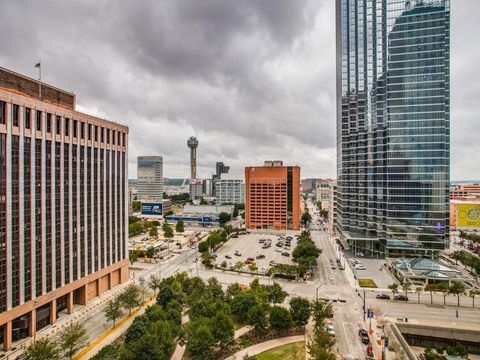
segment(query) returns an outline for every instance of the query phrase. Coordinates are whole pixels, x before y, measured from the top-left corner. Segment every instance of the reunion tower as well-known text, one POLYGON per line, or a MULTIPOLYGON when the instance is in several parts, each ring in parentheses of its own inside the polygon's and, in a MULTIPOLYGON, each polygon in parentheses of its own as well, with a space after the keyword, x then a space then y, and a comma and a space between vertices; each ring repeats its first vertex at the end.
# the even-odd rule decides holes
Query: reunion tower
POLYGON ((198 146, 198 141, 196 137, 193 136, 188 139, 187 144, 187 145, 190 149, 191 169, 191 180, 193 180, 197 178, 197 163, 196 150, 198 146))

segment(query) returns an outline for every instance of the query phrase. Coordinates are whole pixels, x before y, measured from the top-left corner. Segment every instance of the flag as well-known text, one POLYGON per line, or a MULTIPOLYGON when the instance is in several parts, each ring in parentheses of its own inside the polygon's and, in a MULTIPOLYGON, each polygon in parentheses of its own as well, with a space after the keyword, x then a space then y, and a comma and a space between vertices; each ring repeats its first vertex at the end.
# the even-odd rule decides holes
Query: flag
POLYGON ((41 64, 40 62, 39 62, 35 64, 35 68, 40 68, 41 64))

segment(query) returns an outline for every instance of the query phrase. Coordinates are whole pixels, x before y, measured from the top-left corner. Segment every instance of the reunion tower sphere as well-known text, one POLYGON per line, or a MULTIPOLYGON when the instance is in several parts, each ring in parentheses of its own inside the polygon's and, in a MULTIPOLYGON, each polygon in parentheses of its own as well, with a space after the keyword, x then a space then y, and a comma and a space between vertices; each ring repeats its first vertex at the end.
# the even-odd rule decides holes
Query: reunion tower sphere
POLYGON ((188 147, 190 148, 191 172, 191 178, 192 180, 197 178, 197 174, 196 165, 197 161, 196 160, 196 149, 198 146, 198 141, 196 137, 192 136, 187 142, 188 147))

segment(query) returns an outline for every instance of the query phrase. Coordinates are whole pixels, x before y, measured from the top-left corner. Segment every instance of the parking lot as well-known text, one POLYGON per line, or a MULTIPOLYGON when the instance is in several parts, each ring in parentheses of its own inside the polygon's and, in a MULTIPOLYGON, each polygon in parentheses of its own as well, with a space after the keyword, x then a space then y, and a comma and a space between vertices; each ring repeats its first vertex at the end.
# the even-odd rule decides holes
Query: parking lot
POLYGON ((227 263, 229 268, 234 265, 239 261, 245 262, 249 258, 256 259, 257 265, 260 272, 269 270, 271 260, 277 263, 286 264, 293 264, 291 254, 297 243, 297 238, 293 235, 287 235, 292 237, 291 244, 289 248, 275 246, 279 239, 279 235, 263 233, 251 233, 244 235, 240 235, 236 238, 232 238, 221 247, 216 253, 218 256, 216 261, 219 266, 225 260, 227 263), (271 246, 267 248, 262 248, 264 244, 259 242, 260 239, 267 239, 271 241, 271 246), (282 255, 282 252, 286 252, 291 256, 286 256, 282 255), (256 258, 260 255, 264 255, 264 258, 256 258), (235 255, 236 251, 241 256, 235 255))
POLYGON ((354 267, 351 262, 352 258, 350 256, 349 261, 353 271, 357 276, 357 278, 364 279, 372 279, 376 284, 377 288, 387 289, 389 285, 395 282, 395 281, 388 271, 381 267, 385 262, 385 260, 368 258, 364 257, 355 257, 364 267, 360 266, 354 267))

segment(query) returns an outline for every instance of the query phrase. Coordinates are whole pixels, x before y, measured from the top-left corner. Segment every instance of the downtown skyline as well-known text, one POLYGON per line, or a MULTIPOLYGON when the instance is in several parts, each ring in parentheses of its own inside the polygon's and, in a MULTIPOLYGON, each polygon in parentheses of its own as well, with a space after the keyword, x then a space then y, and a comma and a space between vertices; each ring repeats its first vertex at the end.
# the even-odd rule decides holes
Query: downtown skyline
MULTIPOLYGON (((198 150, 198 173, 200 177, 209 176, 214 170, 215 162, 221 160, 236 168, 260 162, 267 158, 282 158, 288 163, 301 165, 303 177, 335 177, 335 44, 334 3, 329 1, 292 3, 288 2, 246 2, 237 7, 230 4, 220 6, 207 2, 203 11, 186 2, 168 3, 152 12, 153 2, 133 10, 121 5, 99 7, 93 14, 85 2, 67 6, 51 1, 41 5, 27 1, 26 25, 22 29, 22 46, 11 40, 0 57, 3 66, 35 78, 37 74, 33 64, 42 59, 42 80, 58 87, 75 90, 81 111, 113 119, 130 126, 129 178, 136 178, 136 157, 143 155, 164 155, 164 175, 170 178, 186 178, 189 173, 189 153, 184 144, 186 138, 194 134, 201 141, 198 150), (98 28, 84 23, 81 19, 89 17, 92 24, 107 11, 114 14, 98 28), (169 25, 183 30, 173 33, 153 20, 162 19, 170 13, 169 25), (119 36, 120 23, 138 35, 119 36), (57 18, 56 22, 44 21, 51 16, 57 18), (82 34, 76 30, 82 23, 82 34), (304 126, 291 126, 300 122, 304 126)), ((452 2, 451 93, 452 123, 451 180, 480 179, 480 171, 471 166, 471 154, 478 152, 480 145, 474 140, 480 126, 476 120, 476 99, 480 89, 474 80, 470 86, 458 86, 470 80, 480 54, 461 39, 478 34, 472 9, 480 6, 475 0, 452 2)), ((12 31, 11 22, 25 7, 13 3, 6 5, 2 15, 2 31, 14 40, 21 35, 12 31)))

